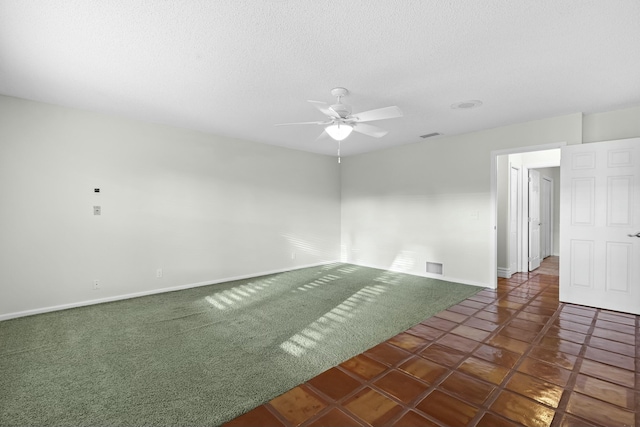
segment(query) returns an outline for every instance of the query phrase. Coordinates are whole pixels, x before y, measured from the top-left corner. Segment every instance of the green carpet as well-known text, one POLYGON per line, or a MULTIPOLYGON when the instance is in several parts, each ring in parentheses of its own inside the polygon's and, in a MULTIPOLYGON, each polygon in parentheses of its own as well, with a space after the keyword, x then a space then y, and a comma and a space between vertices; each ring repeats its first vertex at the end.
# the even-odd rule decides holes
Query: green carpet
POLYGON ((428 317, 476 293, 480 288, 346 264, 332 264, 261 277, 50 313, 0 322, 0 425, 217 425, 234 418, 353 356, 405 330, 428 317))

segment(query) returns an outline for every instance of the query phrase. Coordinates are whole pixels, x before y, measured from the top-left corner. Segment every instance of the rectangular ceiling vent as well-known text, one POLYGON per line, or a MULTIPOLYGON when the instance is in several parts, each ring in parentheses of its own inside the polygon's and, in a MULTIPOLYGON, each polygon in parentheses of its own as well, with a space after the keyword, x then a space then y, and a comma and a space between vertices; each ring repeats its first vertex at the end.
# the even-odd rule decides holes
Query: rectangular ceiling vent
POLYGON ((426 262, 426 271, 427 273, 443 275, 443 263, 426 262))
POLYGON ((419 136, 424 139, 441 135, 443 134, 436 132, 435 132, 419 136))

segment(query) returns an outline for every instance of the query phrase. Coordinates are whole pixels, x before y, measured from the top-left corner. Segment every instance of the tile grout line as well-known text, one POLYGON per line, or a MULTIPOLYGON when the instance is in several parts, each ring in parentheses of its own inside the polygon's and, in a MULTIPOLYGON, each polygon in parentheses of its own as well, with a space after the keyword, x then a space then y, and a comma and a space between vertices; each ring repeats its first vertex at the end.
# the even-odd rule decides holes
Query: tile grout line
MULTIPOLYGON (((422 393, 417 394, 412 401, 413 404, 401 404, 405 407, 399 414, 392 418, 389 422, 396 422, 402 418, 408 412, 413 411, 435 423, 441 425, 440 421, 431 415, 425 413, 416 407, 420 402, 430 394, 443 382, 452 374, 456 371, 458 366, 463 363, 466 357, 462 359, 451 367, 441 365, 438 363, 424 357, 420 353, 432 345, 437 344, 450 348, 450 347, 443 344, 439 344, 438 340, 447 335, 452 334, 452 331, 488 306, 495 303, 497 299, 489 303, 484 303, 483 308, 477 308, 473 314, 467 314, 452 312, 466 316, 465 320, 461 322, 453 322, 457 324, 447 331, 443 331, 437 328, 429 326, 442 332, 442 334, 415 352, 413 355, 437 364, 447 369, 446 373, 442 375, 431 384, 420 378, 410 375, 415 379, 428 386, 422 393)), ((423 320, 423 322, 433 317, 438 317, 437 313, 429 318, 423 320)), ((440 317, 438 318, 452 322, 454 321, 445 318, 440 317)), ((476 349, 483 343, 479 342, 474 349, 476 349)), ((466 352, 467 357, 472 352, 466 352)), ((409 360, 407 357, 403 362, 409 360)), ((459 351, 461 350, 452 348, 454 350, 459 351)), ((447 309, 441 311, 447 311, 447 309)), ((457 334, 452 335, 459 336, 457 334)))
MULTIPOLYGON (((413 410, 431 420, 435 420, 431 416, 420 411, 415 406, 425 398, 429 394, 445 379, 454 372, 456 367, 464 361, 464 359, 454 366, 454 368, 443 366, 438 363, 431 361, 447 369, 447 374, 441 376, 442 380, 431 383, 398 369, 400 366, 414 357, 419 357, 428 360, 420 355, 420 353, 443 337, 451 333, 451 331, 462 324, 461 322, 454 322, 448 319, 439 317, 439 319, 446 320, 457 325, 446 331, 432 326, 424 325, 441 332, 440 336, 434 339, 428 340, 428 343, 418 348, 414 351, 410 351, 394 345, 387 340, 380 344, 386 343, 411 354, 388 367, 385 363, 365 353, 370 349, 360 354, 370 358, 386 366, 385 370, 369 379, 364 379, 347 369, 338 365, 340 370, 359 380, 362 385, 339 400, 335 402, 336 406, 340 403, 340 407, 346 410, 348 414, 356 418, 360 421, 361 419, 343 406, 342 402, 346 401, 354 396, 365 387, 369 387, 375 391, 379 392, 401 406, 402 410, 388 422, 396 422, 407 413, 413 410), (394 369, 402 372, 428 387, 424 392, 417 395, 412 401, 413 405, 410 403, 406 404, 396 397, 374 385, 374 382, 378 380, 394 369)), ((477 309, 474 313, 475 314, 496 301, 489 303, 483 303, 485 307, 477 309)), ((429 319, 434 317, 438 317, 437 313, 416 324, 416 326, 429 319)), ((407 331, 412 328, 409 328, 396 335, 404 333, 415 336, 407 331)), ((457 313, 466 316, 465 321, 469 319, 472 315, 457 313)), ((447 308, 441 311, 449 310, 447 308)), ((416 337, 426 339, 422 337, 416 336, 416 337)), ((309 422, 310 420, 305 421, 305 423, 309 422)))
MULTIPOLYGON (((374 384, 377 381, 393 370, 397 370, 410 376, 417 381, 428 385, 426 382, 403 371, 397 368, 414 357, 420 357, 418 353, 428 347, 431 343, 424 345, 414 352, 396 346, 390 343, 387 340, 377 345, 385 343, 399 349, 410 352, 408 356, 388 366, 386 363, 366 354, 366 351, 355 356, 363 355, 379 363, 385 365, 386 369, 378 374, 368 379, 361 377, 357 377, 357 374, 339 365, 337 366, 341 371, 346 373, 360 382, 362 385, 333 403, 337 406, 340 405, 339 407, 348 413, 351 417, 364 422, 361 418, 354 414, 342 404, 356 395, 366 387, 380 393, 396 403, 402 408, 399 418, 408 412, 403 409, 410 409, 414 408, 410 404, 406 404, 398 398, 392 395, 374 384)), ((406 333, 406 330, 397 334, 406 333)), ((395 417, 390 420, 395 420, 395 417)), ((448 332, 442 332, 445 334, 448 332)))
MULTIPOLYGON (((441 375, 439 379, 431 383, 407 373, 406 374, 411 376, 416 380, 428 386, 422 393, 417 394, 411 402, 413 403, 406 404, 393 396, 391 396, 396 401, 400 402, 403 408, 398 414, 389 420, 390 424, 398 421, 409 412, 413 411, 430 420, 437 424, 441 424, 439 420, 429 414, 426 414, 415 407, 434 390, 453 373, 456 372, 456 368, 466 359, 463 359, 452 367, 443 366, 447 370, 446 374, 441 375)), ((397 364, 398 367, 405 362, 415 356, 428 360, 441 366, 439 363, 430 360, 421 356, 420 352, 425 350, 434 343, 438 343, 438 340, 447 335, 452 334, 452 331, 465 322, 475 314, 494 303, 483 303, 485 307, 476 309, 474 313, 469 315, 452 311, 452 312, 466 316, 466 319, 462 322, 455 322, 457 325, 446 331, 432 327, 431 328, 437 329, 442 332, 442 334, 427 344, 421 347, 411 354, 413 355, 405 359, 400 363, 397 364)), ((438 317, 437 313, 432 316, 423 320, 423 322, 433 317, 438 317)), ((453 322, 451 320, 439 317, 441 319, 453 322)), ((441 311, 447 311, 450 307, 441 311)), ((474 349, 477 349, 477 345, 474 349)), ((460 350, 454 349, 452 349, 458 351, 460 350)))
MULTIPOLYGON (((449 376, 458 371, 458 368, 482 345, 490 345, 489 340, 494 337, 530 303, 526 303, 512 313, 507 320, 506 320, 493 331, 484 339, 477 344, 472 351, 466 353, 465 357, 455 364, 448 368, 448 373, 440 378, 431 385, 431 387, 423 392, 416 401, 421 401, 427 396, 437 389, 444 393, 459 400, 459 398, 447 390, 442 390, 438 388, 449 376)), ((470 421, 469 426, 475 422, 488 411, 488 407, 487 403, 492 395, 499 389, 499 385, 495 385, 480 378, 479 380, 495 386, 496 388, 481 405, 472 405, 480 410, 476 414, 470 421)), ((496 291, 496 297, 494 301, 486 304, 484 308, 495 304, 499 301, 506 298, 515 290, 527 283, 534 277, 539 275, 535 275, 511 289, 505 294, 498 296, 496 291)), ((431 416, 414 407, 413 409, 432 420, 431 416)), ((546 285, 543 289, 539 290, 535 295, 537 296, 550 285, 546 285)), ((478 313, 485 309, 478 309, 474 314, 478 313)), ((465 321, 472 317, 470 314, 465 321)), ((458 326, 462 324, 458 322, 458 326)))
MULTIPOLYGON (((555 314, 550 316, 545 325, 538 333, 532 342, 528 346, 527 350, 521 354, 515 364, 510 368, 508 373, 483 402, 481 409, 485 412, 480 412, 470 421, 469 425, 476 425, 483 416, 488 412, 503 418, 509 419, 501 415, 492 413, 490 408, 497 399, 501 392, 505 390, 505 386, 515 374, 518 368, 524 361, 532 349, 535 342, 539 342, 541 334, 550 328, 552 321, 557 315, 557 309, 555 314)), ((554 284, 544 284, 544 287, 537 291, 533 297, 529 298, 528 302, 524 304, 508 318, 501 327, 497 328, 495 336, 498 332, 507 327, 509 323, 517 318, 518 314, 525 312, 525 308, 531 305, 531 302, 541 295, 551 286, 557 286, 554 284)), ((505 297, 514 291, 518 291, 521 287, 525 285, 532 279, 540 275, 535 275, 510 291, 505 297)), ((487 337, 487 344, 489 339, 491 337, 487 337)))
MULTIPOLYGON (((558 409, 563 417, 554 416, 550 427, 561 426, 561 421, 566 416, 567 412, 566 413, 567 406, 572 394, 575 392, 574 389, 584 358, 586 352, 598 319, 600 313, 600 309, 597 309, 594 313, 591 324, 585 338, 570 375, 561 397, 558 403, 558 409)), ((583 419, 572 414, 570 415, 580 419, 583 419)), ((588 423, 594 423, 591 421, 583 420, 588 423)), ((563 308, 567 305, 564 303, 563 308)))
MULTIPOLYGON (((314 392, 318 394, 328 403, 327 407, 303 422, 302 426, 313 423, 318 419, 327 414, 333 408, 339 408, 348 415, 356 420, 360 423, 365 421, 345 407, 344 403, 353 397, 367 387, 375 391, 385 392, 373 384, 373 383, 381 378, 401 364, 410 359, 415 354, 411 353, 409 356, 390 366, 380 360, 365 354, 368 349, 363 352, 347 360, 363 355, 375 361, 384 365, 386 369, 374 376, 368 379, 359 376, 354 372, 341 366, 343 362, 334 367, 359 382, 359 386, 339 399, 334 399, 324 393, 309 383, 311 379, 303 384, 314 392)), ((399 402, 402 406, 406 406, 402 401, 384 392, 385 397, 392 397, 394 401, 399 402)), ((388 340, 380 343, 375 346, 385 343, 391 345, 388 340)))
MULTIPOLYGON (((505 390, 508 383, 517 371, 517 368, 522 365, 533 348, 535 343, 539 343, 553 323, 554 319, 558 317, 560 310, 556 309, 554 315, 550 316, 545 325, 538 333, 532 342, 528 346, 527 350, 521 354, 519 358, 500 383, 489 395, 481 407, 485 412, 480 412, 470 421, 469 425, 476 425, 486 413, 493 413, 490 409, 501 393, 505 390)), ((501 330, 516 317, 519 313, 523 312, 525 308, 529 306, 533 300, 539 296, 551 286, 557 286, 554 284, 547 284, 539 291, 525 304, 516 312, 509 319, 499 330, 501 330)), ((494 414, 501 417, 506 418, 499 414, 494 414)), ((562 304, 558 301, 558 305, 562 304)), ((521 285, 528 283, 528 281, 521 285)))
POLYGON ((262 405, 273 415, 286 427, 296 427, 291 423, 277 410, 268 402, 266 402, 262 405))

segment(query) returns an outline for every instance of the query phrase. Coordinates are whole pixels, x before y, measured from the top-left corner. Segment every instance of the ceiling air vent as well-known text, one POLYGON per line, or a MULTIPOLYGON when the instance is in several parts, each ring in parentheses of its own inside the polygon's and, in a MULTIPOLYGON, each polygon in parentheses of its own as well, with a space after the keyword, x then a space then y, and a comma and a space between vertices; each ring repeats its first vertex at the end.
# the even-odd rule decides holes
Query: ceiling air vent
POLYGON ((426 135, 422 135, 419 137, 424 139, 441 135, 443 134, 436 132, 432 132, 434 133, 424 134, 426 135))
POLYGON ((452 110, 453 109, 471 109, 480 107, 483 103, 479 100, 468 100, 470 101, 465 101, 456 103, 451 105, 452 110))

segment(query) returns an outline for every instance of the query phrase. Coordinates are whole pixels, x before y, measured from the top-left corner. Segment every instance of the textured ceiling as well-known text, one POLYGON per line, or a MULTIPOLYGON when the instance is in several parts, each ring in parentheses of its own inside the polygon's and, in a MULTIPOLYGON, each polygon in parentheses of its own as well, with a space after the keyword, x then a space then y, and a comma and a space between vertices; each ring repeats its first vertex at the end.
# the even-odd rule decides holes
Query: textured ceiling
POLYGON ((377 139, 353 133, 342 145, 343 156, 421 141, 420 135, 436 132, 450 135, 570 113, 592 113, 640 104, 640 0, 539 0, 535 1, 491 0, 349 0, 260 0, 172 1, 0 0, 0 94, 123 116, 335 156, 337 143, 329 139, 315 140, 322 130, 319 126, 275 127, 275 123, 322 120, 323 116, 305 100, 334 101, 329 92, 334 86, 346 86, 352 94, 344 100, 356 112, 397 104, 404 112, 403 118, 371 123, 390 130, 385 137, 377 139), (452 110, 451 103, 481 99, 483 107, 470 110, 452 110))

